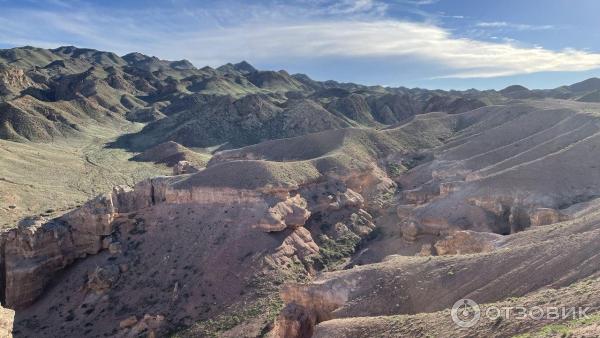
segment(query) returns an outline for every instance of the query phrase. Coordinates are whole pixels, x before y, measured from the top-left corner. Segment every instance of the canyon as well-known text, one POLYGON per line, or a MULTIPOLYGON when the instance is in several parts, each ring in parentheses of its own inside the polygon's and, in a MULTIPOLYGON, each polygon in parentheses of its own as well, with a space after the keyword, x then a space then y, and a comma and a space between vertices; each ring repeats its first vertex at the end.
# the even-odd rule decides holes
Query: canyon
POLYGON ((15 337, 59 336, 64 337, 165 337, 337 337, 514 336, 548 330, 548 324, 561 325, 579 335, 597 332, 593 323, 491 320, 483 318, 474 329, 453 325, 449 310, 458 299, 469 298, 485 307, 518 304, 532 306, 597 306, 599 231, 600 157, 593 155, 600 143, 600 103, 594 102, 595 80, 550 90, 531 90, 515 85, 500 91, 435 91, 314 81, 302 74, 257 70, 246 62, 198 69, 186 61, 166 61, 136 53, 125 55, 68 47, 51 50, 27 47, 0 51, 1 72, 0 135, 3 154, 17 154, 24 149, 39 149, 26 155, 51 162, 56 155, 42 145, 70 147, 65 156, 73 168, 56 189, 64 189, 54 206, 39 206, 25 198, 47 179, 45 165, 29 169, 32 181, 26 181, 19 156, 5 157, 0 182, 2 216, 12 220, 0 234, 0 326, 15 337), (90 181, 76 195, 68 192, 82 176, 90 181))

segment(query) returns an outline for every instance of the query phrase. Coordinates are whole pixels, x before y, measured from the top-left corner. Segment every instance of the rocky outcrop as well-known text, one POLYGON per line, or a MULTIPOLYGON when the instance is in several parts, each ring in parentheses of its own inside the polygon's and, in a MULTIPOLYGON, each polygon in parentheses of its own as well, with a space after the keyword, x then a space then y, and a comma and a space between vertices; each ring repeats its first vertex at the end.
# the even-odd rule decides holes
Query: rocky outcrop
POLYGON ((349 218, 348 226, 352 232, 362 238, 367 236, 374 230, 376 226, 373 222, 373 216, 366 211, 362 209, 358 209, 357 212, 351 214, 349 218))
POLYGON ((500 195, 491 197, 472 197, 467 201, 472 205, 479 207, 492 216, 496 224, 501 225, 499 229, 491 229, 495 232, 503 234, 514 233, 525 229, 531 226, 539 226, 546 225, 567 220, 568 216, 553 208, 542 207, 538 204, 524 201, 519 199, 500 195))
POLYGON ((567 219, 568 217, 562 214, 558 211, 554 209, 548 208, 538 208, 533 210, 530 216, 530 222, 531 226, 540 226, 547 225, 563 221, 567 219))
POLYGON ((272 257, 275 262, 280 265, 285 265, 293 262, 295 256, 302 261, 303 263, 308 256, 319 254, 319 247, 314 241, 309 231, 303 227, 299 227, 293 231, 290 235, 286 237, 280 247, 278 247, 272 257))
POLYGON ((462 182, 458 181, 453 181, 449 182, 444 182, 440 183, 439 190, 439 195, 442 197, 446 196, 451 193, 454 192, 458 191, 462 182))
MULTIPOLYGON (((72 264, 76 259, 95 254, 105 249, 117 253, 121 250, 109 237, 115 232, 115 220, 132 212, 137 212, 154 205, 166 203, 182 204, 187 203, 210 204, 215 203, 241 207, 252 211, 257 221, 252 227, 267 232, 288 229, 295 229, 283 243, 275 255, 277 261, 285 261, 294 256, 302 258, 318 252, 318 248, 307 230, 301 227, 310 216, 306 200, 298 194, 292 196, 276 191, 272 193, 232 189, 210 188, 192 188, 186 189, 176 188, 169 184, 169 178, 165 177, 140 182, 133 188, 126 186, 117 186, 109 193, 101 195, 82 206, 54 220, 48 220, 43 218, 29 219, 21 223, 18 228, 3 233, 1 249, 5 258, 3 262, 5 302, 10 308, 23 308, 34 302, 42 293, 45 287, 57 272, 72 264)), ((107 289, 118 277, 118 268, 114 266, 101 267, 88 276, 88 288, 97 292, 107 289)), ((343 203, 351 203, 343 198, 343 203)))
POLYGON ((315 325, 318 323, 332 318, 331 312, 345 303, 347 299, 348 288, 315 288, 305 285, 286 285, 281 292, 281 298, 287 304, 277 319, 275 326, 272 332, 272 337, 290 337, 307 338, 312 336, 315 325))
POLYGON ((26 75, 23 69, 7 66, 0 64, 0 96, 7 95, 18 94, 23 90, 32 86, 34 86, 34 82, 26 75))
POLYGON ((66 224, 58 222, 48 222, 44 219, 28 219, 22 222, 17 228, 5 233, 5 243, 2 248, 5 259, 4 264, 4 302, 8 307, 17 309, 31 303, 42 293, 43 289, 54 273, 71 263, 84 252, 77 249, 69 228, 66 224))
POLYGON ((259 229, 267 232, 276 231, 281 231, 289 227, 294 228, 302 226, 308 219, 311 213, 307 209, 307 201, 298 194, 294 196, 286 198, 285 200, 277 203, 268 209, 266 216, 261 219, 256 226, 259 229))
MULTIPOLYGON (((103 249, 103 240, 114 232, 114 221, 119 215, 151 204, 152 196, 144 195, 144 189, 137 191, 129 187, 118 186, 110 193, 102 195, 90 201, 80 208, 53 220, 48 220, 41 217, 26 219, 20 223, 18 227, 3 234, 4 243, 0 248, 3 252, 4 260, 4 299, 7 306, 17 309, 29 305, 42 293, 44 288, 57 271, 61 270, 79 258, 96 254, 103 249)), ((147 183, 141 183, 139 187, 144 188, 147 183)))
POLYGON ((80 258, 96 254, 103 249, 103 240, 112 234, 115 219, 121 214, 152 205, 154 186, 150 180, 139 184, 135 189, 125 186, 116 186, 111 193, 100 195, 83 206, 56 219, 50 220, 41 217, 26 219, 16 228, 2 234, 3 244, 0 248, 4 257, 4 281, 3 286, 5 303, 8 307, 17 309, 29 305, 39 297, 48 283, 56 273, 80 258))
POLYGON ((0 338, 13 338, 13 326, 15 314, 14 310, 4 308, 4 307, 0 306, 0 338))
POLYGON ((408 241, 416 241, 417 237, 421 232, 419 228, 415 222, 411 221, 404 224, 401 224, 400 228, 400 232, 402 236, 402 238, 406 239, 408 241))
POLYGON ((421 187, 419 188, 410 190, 406 190, 402 192, 403 199, 408 203, 413 204, 418 204, 416 205, 424 204, 428 202, 434 198, 440 195, 440 191, 434 191, 425 187, 421 187))
POLYGON ((173 175, 191 174, 199 171, 201 170, 188 161, 178 161, 173 167, 173 175))
POLYGON ((436 255, 452 255, 469 254, 490 252, 494 250, 496 246, 493 242, 503 237, 500 235, 468 231, 456 231, 447 236, 444 240, 437 241, 434 245, 436 255))

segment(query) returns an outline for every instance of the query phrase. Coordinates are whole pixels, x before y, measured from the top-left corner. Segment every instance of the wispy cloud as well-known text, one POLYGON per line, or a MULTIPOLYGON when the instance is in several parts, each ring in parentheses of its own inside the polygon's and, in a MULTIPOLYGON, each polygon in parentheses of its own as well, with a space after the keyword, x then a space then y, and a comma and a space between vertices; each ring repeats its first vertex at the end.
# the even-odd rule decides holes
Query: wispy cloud
POLYGON ((552 25, 532 25, 526 24, 514 23, 503 21, 495 21, 493 22, 480 22, 476 23, 476 26, 482 28, 498 28, 511 29, 523 31, 528 30, 546 30, 555 29, 556 27, 552 25))
POLYGON ((388 7, 386 3, 373 0, 341 0, 343 1, 336 2, 327 6, 322 7, 322 11, 324 11, 328 14, 332 15, 336 15, 343 14, 341 15, 354 14, 367 14, 384 15, 388 7))

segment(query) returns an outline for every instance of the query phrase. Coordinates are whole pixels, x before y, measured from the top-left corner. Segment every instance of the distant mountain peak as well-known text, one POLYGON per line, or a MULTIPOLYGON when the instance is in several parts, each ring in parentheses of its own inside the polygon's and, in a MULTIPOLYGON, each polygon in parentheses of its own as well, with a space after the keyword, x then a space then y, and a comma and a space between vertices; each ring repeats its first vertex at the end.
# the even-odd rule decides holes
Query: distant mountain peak
POLYGON ((137 52, 133 52, 123 56, 122 58, 128 62, 138 62, 150 59, 150 57, 144 54, 137 52))
POLYGON ((251 64, 244 60, 234 65, 234 68, 240 72, 245 73, 252 73, 257 71, 257 69, 251 65, 251 64))
POLYGON ((600 78, 595 77, 576 83, 569 86, 568 87, 571 91, 578 92, 588 92, 596 90, 600 90, 600 78))
POLYGON ((70 53, 74 51, 79 49, 80 48, 70 45, 66 46, 61 46, 51 50, 54 52, 57 52, 70 53))
POLYGON ((251 64, 246 61, 242 61, 240 62, 235 64, 229 63, 222 65, 216 69, 222 72, 237 75, 242 74, 240 75, 245 75, 257 72, 258 70, 251 65, 251 64))
POLYGON ((174 69, 184 70, 195 69, 195 66, 189 61, 185 59, 184 59, 177 61, 173 61, 172 64, 171 64, 174 69))
POLYGON ((521 85, 512 85, 500 90, 500 93, 504 94, 508 94, 523 91, 529 91, 529 89, 521 85))

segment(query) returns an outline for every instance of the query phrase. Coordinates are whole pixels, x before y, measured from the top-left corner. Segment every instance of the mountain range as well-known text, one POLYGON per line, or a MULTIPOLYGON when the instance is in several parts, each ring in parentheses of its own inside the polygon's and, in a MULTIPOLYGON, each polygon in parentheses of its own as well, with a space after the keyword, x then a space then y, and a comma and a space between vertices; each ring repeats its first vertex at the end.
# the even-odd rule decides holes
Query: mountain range
POLYGON ((246 62, 224 65, 215 69, 208 67, 197 69, 188 60, 166 61, 134 52, 121 57, 113 53, 67 47, 48 50, 30 47, 2 50, 0 54, 0 110, 2 114, 0 138, 18 141, 46 141, 77 136, 90 124, 110 124, 114 119, 149 123, 146 127, 136 134, 124 136, 118 144, 138 150, 167 141, 175 141, 185 146, 233 148, 271 139, 295 136, 330 129, 350 127, 382 127, 396 124, 417 114, 439 111, 458 113, 489 105, 502 103, 512 99, 553 98, 597 102, 599 96, 600 80, 593 79, 551 90, 530 90, 521 86, 511 86, 499 91, 448 91, 368 86, 330 81, 316 81, 303 74, 290 75, 284 71, 259 71, 246 62))

